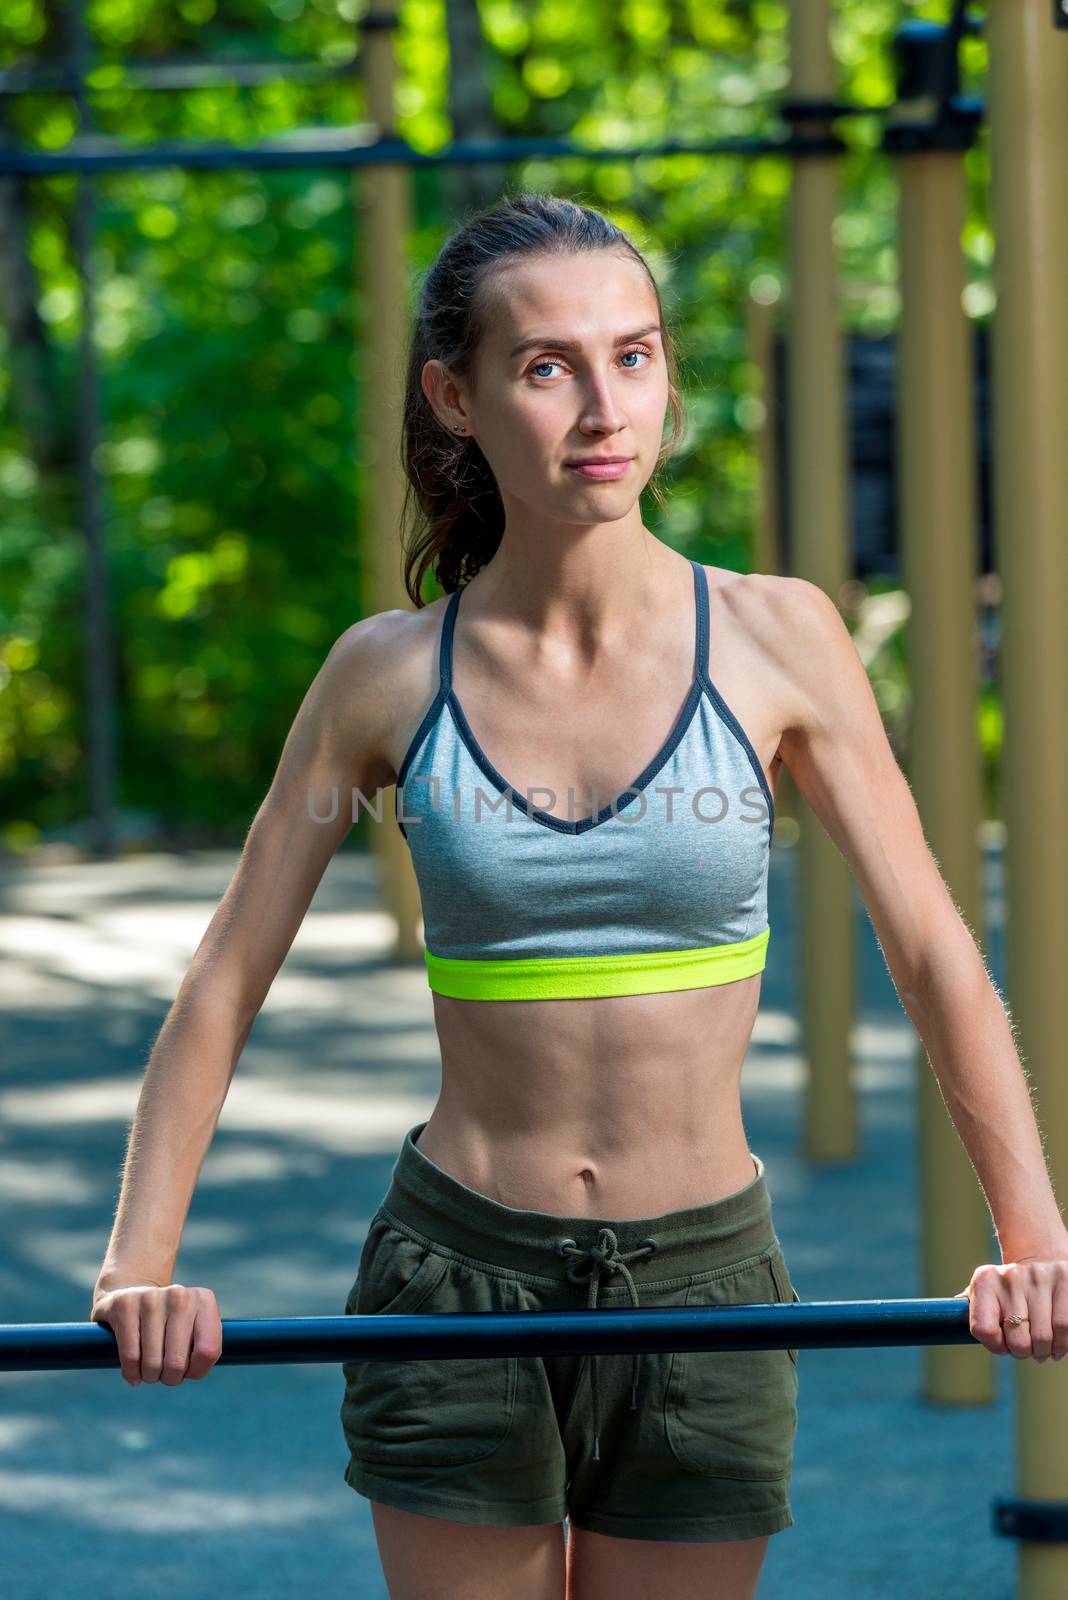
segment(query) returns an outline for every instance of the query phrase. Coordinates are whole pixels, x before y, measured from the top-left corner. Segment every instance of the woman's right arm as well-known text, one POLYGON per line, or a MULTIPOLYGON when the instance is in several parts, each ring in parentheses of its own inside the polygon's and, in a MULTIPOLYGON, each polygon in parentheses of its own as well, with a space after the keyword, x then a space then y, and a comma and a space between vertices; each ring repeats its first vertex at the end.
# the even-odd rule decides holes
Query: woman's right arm
POLYGON ((172 1284, 172 1276, 192 1195, 248 1033, 299 928, 330 859, 352 825, 352 788, 374 800, 376 789, 394 780, 383 753, 393 708, 390 687, 400 612, 384 612, 359 621, 336 640, 303 700, 286 740, 274 779, 250 826, 236 870, 205 932, 152 1048, 128 1140, 115 1221, 93 1293, 92 1319, 110 1324, 117 1336, 123 1377, 130 1382, 202 1377, 221 1353, 221 1323, 212 1291, 172 1284))

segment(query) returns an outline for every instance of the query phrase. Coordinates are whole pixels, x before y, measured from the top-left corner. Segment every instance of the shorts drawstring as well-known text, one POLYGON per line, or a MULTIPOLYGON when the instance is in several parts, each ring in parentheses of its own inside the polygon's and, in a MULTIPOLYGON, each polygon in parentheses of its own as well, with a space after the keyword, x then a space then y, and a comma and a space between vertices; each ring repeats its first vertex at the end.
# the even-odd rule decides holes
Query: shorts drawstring
MULTIPOLYGON (((638 1293, 627 1263, 640 1257, 655 1253, 657 1247, 655 1239, 644 1239, 634 1251, 620 1254, 615 1233, 605 1226, 599 1230, 598 1243, 586 1249, 579 1247, 574 1239, 567 1238, 559 1241, 558 1250, 561 1257, 575 1256, 581 1258, 566 1270, 568 1279, 577 1284, 589 1279, 589 1290, 587 1304, 589 1309, 596 1309, 598 1292, 603 1277, 618 1271, 624 1277, 634 1306, 639 1307, 638 1293)), ((583 1358, 589 1364, 593 1409, 594 1446, 592 1460, 599 1460, 599 1409, 597 1379, 597 1355, 593 1354, 583 1358)), ((634 1350, 632 1360, 632 1378, 631 1409, 636 1409, 640 1364, 640 1352, 634 1350)))

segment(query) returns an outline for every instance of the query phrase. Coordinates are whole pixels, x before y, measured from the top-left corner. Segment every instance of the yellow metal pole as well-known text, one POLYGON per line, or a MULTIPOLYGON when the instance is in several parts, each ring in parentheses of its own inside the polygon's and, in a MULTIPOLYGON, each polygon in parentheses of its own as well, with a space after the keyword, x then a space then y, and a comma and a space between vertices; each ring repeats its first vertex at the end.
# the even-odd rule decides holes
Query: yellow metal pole
MULTIPOLYGON (((1068 237, 1068 33, 1054 28, 1049 0, 992 0, 987 9, 990 135, 997 302, 992 346, 995 545, 1002 582, 1002 683, 1005 713, 1004 805, 1007 834, 1007 991, 1023 1059, 1030 1078, 1054 1189, 1063 1207, 1068 1191, 1068 1075, 1065 1071, 1064 982, 1068 964, 1068 831, 1063 808, 1068 782, 1068 452, 1064 435, 1068 369, 1068 306, 1065 295, 1068 237)), ((1028 1362, 1010 1363, 1016 1382, 1017 1495, 1026 1498, 1068 1503, 1068 1366, 1028 1362)), ((1022 1539, 1019 1546, 1019 1593, 1023 1600, 1061 1600, 1068 1591, 1068 1543, 1022 1539)))
MULTIPOLYGON (((849 572, 846 494, 847 444, 844 365, 839 325, 836 257, 832 234, 837 205, 838 155, 830 151, 795 158, 789 211, 789 334, 786 389, 790 561, 793 573, 818 585, 836 602, 849 572)), ((836 846, 797 793, 795 814, 800 820, 799 905, 803 1049, 808 1066, 804 1143, 809 1160, 848 1160, 857 1150, 857 1109, 851 1074, 850 1035, 854 1001, 854 892, 846 864, 836 846)), ((793 0, 790 15, 793 99, 828 99, 833 89, 829 0, 793 0)), ((801 133, 828 137, 831 124, 804 120, 801 133)))
MULTIPOLYGON (((751 361, 759 376, 757 392, 762 408, 762 418, 754 433, 758 468, 758 484, 754 514, 752 571, 773 574, 783 573, 786 569, 781 533, 779 453, 777 427, 781 396, 776 374, 774 342, 778 312, 778 297, 765 299, 764 288, 770 289, 770 280, 765 279, 752 286, 746 304, 747 341, 751 361)), ((781 770, 776 792, 775 844, 779 847, 793 846, 797 841, 799 796, 787 770, 781 770)))
MULTIPOLYGON (((977 737, 976 585, 978 574, 977 499, 971 327, 962 308, 965 272, 961 242, 965 213, 963 153, 972 140, 969 129, 956 123, 913 144, 893 136, 909 129, 909 102, 897 102, 902 116, 888 127, 887 147, 897 155, 902 309, 898 343, 897 444, 903 577, 910 601, 908 644, 912 705, 908 775, 929 844, 966 924, 982 936, 981 777, 977 737)), ((952 1123, 922 1042, 917 1041, 921 1294, 932 1297, 955 1295, 994 1246, 988 1209, 968 1156, 952 1123)), ((980 1346, 925 1346, 925 1398, 947 1404, 990 1403, 995 1396, 993 1362, 980 1346)), ((928 121, 926 105, 912 123, 928 121)))
MULTIPOLYGON (((411 223, 410 170, 400 163, 372 163, 363 167, 362 208, 355 218, 363 251, 358 251, 365 287, 364 360, 374 382, 360 413, 360 424, 366 435, 358 456, 369 464, 363 549, 369 568, 369 612, 411 608, 403 583, 400 536, 404 481, 399 452, 404 385, 403 354, 409 327, 407 242, 411 223)), ((408 849, 398 827, 390 794, 383 799, 383 822, 371 824, 372 847, 378 855, 384 902, 397 920, 398 931, 393 953, 395 959, 416 959, 422 952, 417 934, 421 903, 408 849)), ((393 33, 398 21, 393 12, 370 12, 359 23, 368 115, 384 137, 394 134, 394 63, 393 33)))
POLYGON ((759 426, 754 430, 758 469, 758 487, 755 510, 752 571, 765 573, 781 573, 785 569, 780 537, 779 478, 776 442, 776 413, 779 400, 775 379, 774 344, 776 305, 757 290, 753 285, 746 301, 747 342, 751 362, 759 376, 758 393, 763 413, 759 426))

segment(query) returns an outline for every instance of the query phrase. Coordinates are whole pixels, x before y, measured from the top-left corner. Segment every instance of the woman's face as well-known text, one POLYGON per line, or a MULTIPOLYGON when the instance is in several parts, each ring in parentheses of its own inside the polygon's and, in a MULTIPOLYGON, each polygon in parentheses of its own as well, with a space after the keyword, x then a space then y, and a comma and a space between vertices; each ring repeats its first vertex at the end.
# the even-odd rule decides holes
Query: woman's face
POLYGON ((506 509, 527 507, 535 515, 583 525, 617 520, 631 510, 655 469, 662 442, 669 387, 656 296, 641 267, 606 249, 510 262, 494 276, 489 326, 477 352, 474 386, 452 375, 438 362, 427 362, 423 375, 424 391, 435 397, 437 413, 450 428, 462 423, 467 437, 475 437, 494 474, 506 509), (574 470, 568 463, 590 456, 630 458, 619 476, 598 479, 574 470))

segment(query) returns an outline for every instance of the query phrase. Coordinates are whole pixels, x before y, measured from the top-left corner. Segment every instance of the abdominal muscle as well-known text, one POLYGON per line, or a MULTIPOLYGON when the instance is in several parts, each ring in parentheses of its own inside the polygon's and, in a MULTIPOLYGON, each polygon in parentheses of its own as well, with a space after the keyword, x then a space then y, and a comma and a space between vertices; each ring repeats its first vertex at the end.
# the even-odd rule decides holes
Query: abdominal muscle
POLYGON ((432 994, 444 1073, 440 1097, 417 1145, 424 1155, 464 1185, 514 1209, 623 1221, 709 1204, 748 1186, 757 1175, 741 1118, 740 1075, 758 1007, 760 974, 729 983, 695 990, 578 1000, 468 1001, 432 994))

